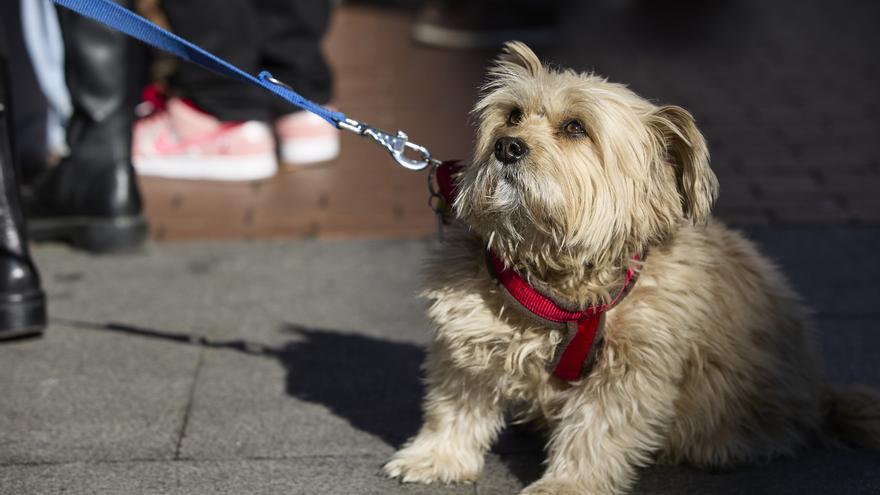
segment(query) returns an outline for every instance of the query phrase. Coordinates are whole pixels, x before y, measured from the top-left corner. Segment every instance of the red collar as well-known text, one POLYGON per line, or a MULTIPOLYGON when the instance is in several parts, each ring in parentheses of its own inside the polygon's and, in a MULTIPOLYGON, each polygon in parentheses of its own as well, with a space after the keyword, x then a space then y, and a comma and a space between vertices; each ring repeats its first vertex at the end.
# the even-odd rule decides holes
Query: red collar
MULTIPOLYGON (((621 300, 636 282, 637 274, 633 268, 628 269, 621 289, 611 302, 578 310, 566 308, 533 287, 514 269, 506 267, 493 252, 487 251, 487 268, 513 306, 520 308, 526 315, 536 320, 541 324, 566 330, 564 339, 557 347, 554 358, 549 367, 555 376, 566 381, 574 381, 587 375, 599 357, 603 335, 605 313, 621 300)), ((451 207, 458 191, 455 175, 463 168, 459 161, 446 161, 436 168, 437 185, 447 207, 451 207)), ((636 255, 633 259, 639 261, 642 256, 636 255)))

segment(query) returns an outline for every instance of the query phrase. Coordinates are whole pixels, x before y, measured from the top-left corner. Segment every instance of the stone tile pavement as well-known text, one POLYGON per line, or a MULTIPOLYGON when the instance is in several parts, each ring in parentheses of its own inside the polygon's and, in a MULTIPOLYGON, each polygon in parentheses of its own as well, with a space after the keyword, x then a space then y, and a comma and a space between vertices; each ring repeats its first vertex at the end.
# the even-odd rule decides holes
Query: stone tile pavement
MULTIPOLYGON (((474 485, 446 486, 402 485, 381 477, 380 464, 420 425, 420 364, 429 333, 417 293, 420 266, 429 240, 303 241, 154 244, 145 252, 128 256, 94 257, 56 246, 41 246, 35 251, 50 299, 51 323, 45 338, 0 345, 0 494, 111 493, 187 494, 297 493, 310 494, 511 494, 541 474, 541 439, 526 430, 510 428, 492 452, 484 476, 474 485)), ((880 265, 873 258, 880 235, 876 228, 756 228, 749 232, 781 265, 816 309, 830 377, 839 382, 859 381, 880 387, 880 316, 876 304, 880 265)), ((880 494, 880 453, 816 450, 766 466, 713 474, 685 468, 647 468, 635 493, 792 494, 817 493, 880 494)))

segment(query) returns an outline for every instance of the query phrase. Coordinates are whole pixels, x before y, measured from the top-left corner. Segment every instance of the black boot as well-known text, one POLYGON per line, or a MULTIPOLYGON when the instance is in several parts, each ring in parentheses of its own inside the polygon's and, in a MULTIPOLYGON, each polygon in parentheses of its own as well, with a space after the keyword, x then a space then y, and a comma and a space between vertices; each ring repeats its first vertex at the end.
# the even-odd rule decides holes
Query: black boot
POLYGON ((140 247, 147 237, 147 225, 142 213, 141 198, 131 160, 131 147, 136 69, 133 43, 125 36, 65 9, 58 9, 65 42, 68 85, 74 105, 74 113, 68 126, 68 143, 72 154, 37 180, 26 194, 26 204, 31 238, 36 241, 59 240, 93 252, 127 251, 140 247))
POLYGON ((46 325, 46 306, 45 297, 40 285, 39 275, 28 251, 24 220, 19 195, 17 176, 12 144, 9 88, 6 62, 0 52, 0 237, 0 301, 0 340, 37 335, 42 333, 46 325))

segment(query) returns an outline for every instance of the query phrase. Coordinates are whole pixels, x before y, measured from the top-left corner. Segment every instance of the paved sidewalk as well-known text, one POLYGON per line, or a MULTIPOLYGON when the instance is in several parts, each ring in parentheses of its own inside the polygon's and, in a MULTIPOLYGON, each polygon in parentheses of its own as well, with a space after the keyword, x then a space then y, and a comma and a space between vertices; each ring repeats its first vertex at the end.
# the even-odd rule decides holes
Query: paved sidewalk
MULTIPOLYGON (((45 338, 0 345, 0 494, 301 494, 511 494, 540 474, 541 441, 526 431, 509 430, 490 457, 485 474, 476 485, 448 486, 401 485, 380 476, 379 465, 420 425, 419 367, 428 333, 421 302, 414 298, 427 241, 289 241, 153 245, 143 254, 97 258, 53 246, 38 247, 36 254, 51 302, 51 325, 45 338)), ((837 381, 860 381, 880 386, 880 315, 876 303, 880 267, 875 256, 880 230, 863 228, 817 229, 754 230, 752 234, 778 259, 817 311, 831 376, 837 381)), ((712 474, 685 468, 647 469, 637 494, 735 494, 880 494, 880 453, 812 451, 794 459, 729 473, 712 474)))

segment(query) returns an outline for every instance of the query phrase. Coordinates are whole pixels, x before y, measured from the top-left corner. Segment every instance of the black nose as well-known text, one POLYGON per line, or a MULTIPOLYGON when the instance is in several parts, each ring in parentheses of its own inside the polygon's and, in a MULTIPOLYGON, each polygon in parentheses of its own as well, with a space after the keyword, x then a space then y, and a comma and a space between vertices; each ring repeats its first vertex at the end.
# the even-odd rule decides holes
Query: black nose
POLYGON ((501 137, 495 142, 494 153, 495 157, 504 164, 511 164, 516 162, 526 155, 528 153, 529 149, 525 142, 518 138, 506 137, 501 137))

